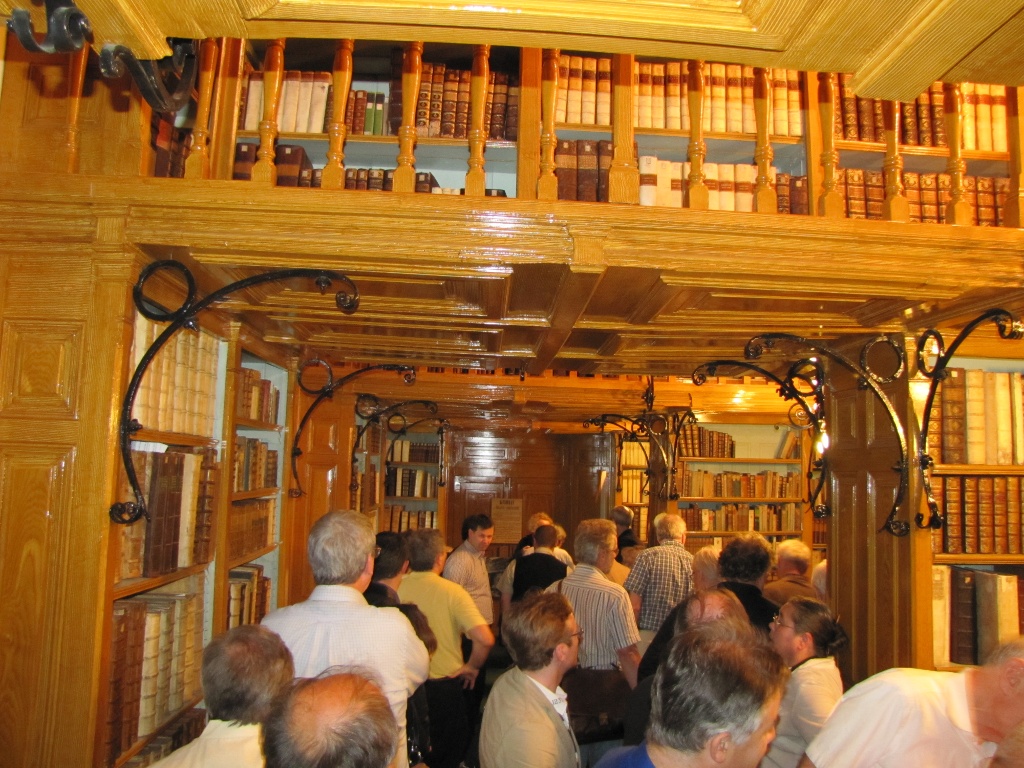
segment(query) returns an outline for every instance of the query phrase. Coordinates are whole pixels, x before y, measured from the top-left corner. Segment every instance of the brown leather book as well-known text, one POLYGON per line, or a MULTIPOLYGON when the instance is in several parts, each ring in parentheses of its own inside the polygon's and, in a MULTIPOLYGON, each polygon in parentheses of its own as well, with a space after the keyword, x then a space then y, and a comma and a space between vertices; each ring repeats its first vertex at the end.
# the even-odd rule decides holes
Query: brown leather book
POLYGON ((868 142, 874 142, 878 140, 875 131, 875 100, 871 98, 857 96, 856 101, 858 124, 858 140, 868 142))
POLYGON ((977 663, 976 625, 975 612, 975 572, 969 568, 953 567, 951 573, 950 661, 955 664, 973 665, 977 663))
POLYGON ((471 70, 460 70, 456 106, 456 113, 454 135, 455 139, 464 139, 468 138, 470 114, 471 90, 471 70))
POLYGON ((581 78, 581 111, 580 122, 585 125, 594 125, 598 122, 596 118, 597 110, 597 58, 585 55, 582 59, 581 78))
POLYGON ((841 103, 841 109, 843 120, 843 138, 847 140, 858 140, 859 136, 858 105, 858 99, 853 90, 851 82, 853 76, 849 73, 839 73, 838 78, 841 103))
POLYGON ((957 476, 948 476, 943 478, 945 506, 944 551, 950 554, 963 554, 963 510, 962 478, 957 476))
POLYGON ((308 162, 304 148, 299 145, 278 144, 275 161, 277 172, 277 186, 296 187, 300 185, 300 175, 308 162))
POLYGON ((520 88, 517 80, 510 75, 506 112, 505 140, 510 141, 516 141, 518 138, 519 106, 520 88))
POLYGON ((971 211, 971 224, 976 226, 978 223, 977 177, 970 175, 963 176, 963 197, 970 207, 971 211))
POLYGON ((864 189, 866 201, 866 215, 868 219, 877 220, 883 220, 883 209, 885 194, 884 176, 882 171, 864 171, 864 189))
POLYGON ((1022 518, 1021 488, 1020 477, 1011 475, 1006 477, 1007 527, 1007 553, 1012 554, 1020 554, 1022 549, 1021 544, 1022 518))
POLYGON ((367 90, 355 90, 354 96, 353 109, 353 116, 350 134, 355 135, 362 135, 366 133, 365 128, 368 97, 367 90))
POLYGON ((403 113, 402 77, 404 62, 404 48, 396 46, 392 48, 390 73, 388 110, 386 118, 389 135, 397 135, 402 123, 403 113))
POLYGON ((440 136, 442 115, 443 111, 444 91, 447 75, 447 68, 445 64, 434 63, 432 70, 432 79, 428 111, 428 137, 435 137, 440 136))
POLYGON ((963 538, 965 554, 979 554, 979 497, 978 484, 979 478, 975 476, 965 476, 963 480, 962 492, 963 498, 963 538))
POLYGON ((901 142, 906 145, 915 146, 919 144, 919 133, 918 126, 917 105, 916 101, 909 101, 900 103, 901 127, 901 142))
MULTIPOLYGON (((940 476, 933 476, 931 483, 932 495, 936 503, 940 515, 943 515, 945 509, 944 478, 940 476)), ((932 529, 931 534, 931 548, 932 554, 944 554, 944 529, 932 529)))
POLYGON ((238 142, 235 149, 235 155, 232 178, 236 180, 251 180, 252 166, 256 163, 258 146, 252 143, 238 142))
POLYGON ((997 554, 1005 554, 1009 552, 1009 527, 1008 514, 1009 510, 1008 499, 1008 478, 1004 476, 997 476, 993 479, 993 526, 994 544, 993 551, 997 554))
POLYGON ((439 129, 439 136, 445 138, 455 138, 455 131, 456 109, 457 105, 459 84, 459 71, 455 69, 446 69, 441 106, 439 129))
POLYGON ((809 196, 806 176, 791 176, 791 191, 790 195, 791 205, 791 210, 792 214, 809 215, 809 196))
POLYGON ((433 64, 428 62, 422 62, 421 67, 420 89, 417 98, 415 126, 417 137, 427 137, 429 132, 429 123, 431 99, 433 76, 433 64))
POLYGON ((599 178, 597 141, 581 139, 577 141, 577 200, 594 202, 598 201, 598 188, 599 178))
POLYGON ((981 554, 993 554, 995 550, 995 515, 994 478, 990 476, 977 477, 977 524, 978 528, 977 545, 977 552, 981 554))
MULTIPOLYGON (((596 101, 595 116, 596 124, 604 126, 611 124, 612 79, 611 74, 611 57, 599 57, 596 63, 597 67, 596 80, 596 101)), ((677 61, 675 67, 676 78, 675 83, 676 117, 677 118, 675 128, 678 129, 679 71, 679 66, 677 61)), ((669 99, 669 90, 672 86, 670 74, 666 71, 666 99, 669 99)), ((666 65, 666 70, 672 65, 666 65)))
POLYGON ((777 211, 781 214, 791 214, 791 201, 790 197, 791 193, 791 174, 779 172, 776 177, 777 211))
POLYGON ((560 140, 556 143, 555 154, 555 172, 558 184, 558 200, 577 200, 577 142, 573 140, 560 140))
POLYGON ((982 226, 996 226, 996 215, 995 181, 992 177, 984 176, 978 176, 976 180, 977 206, 977 225, 982 226))
POLYGON ((920 173, 921 221, 925 223, 939 223, 939 207, 937 174, 933 173, 920 173))
POLYGON ((884 103, 882 99, 873 99, 874 133, 875 141, 880 142, 885 142, 884 108, 884 103))
POLYGON ((609 173, 612 162, 614 149, 612 140, 599 140, 597 144, 598 178, 597 191, 597 200, 600 202, 609 202, 609 173))
POLYGON ((184 466, 183 454, 177 453, 165 453, 154 456, 149 499, 150 529, 147 533, 143 558, 143 576, 150 577, 172 572, 177 568, 179 527, 184 466))
POLYGON ((931 128, 932 142, 931 146, 943 147, 947 146, 947 140, 945 130, 944 105, 944 99, 943 86, 941 82, 934 82, 929 89, 929 100, 931 119, 931 128))
POLYGON ((504 140, 505 136, 508 95, 508 85, 509 81, 508 74, 503 72, 492 72, 493 80, 493 90, 492 105, 488 130, 488 137, 492 140, 504 140))
POLYGON ((930 147, 934 145, 932 125, 933 126, 930 97, 930 91, 926 90, 919 95, 917 99, 917 107, 918 129, 919 146, 930 147))
POLYGON ((921 223, 921 203, 920 174, 916 172, 908 172, 903 173, 904 193, 908 203, 908 207, 909 221, 917 223, 921 223))
POLYGON ((356 189, 360 191, 368 190, 369 186, 369 168, 358 168, 356 174, 356 189))
POLYGON ((863 169, 849 167, 846 171, 846 184, 847 214, 849 218, 866 218, 866 204, 865 173, 863 169))

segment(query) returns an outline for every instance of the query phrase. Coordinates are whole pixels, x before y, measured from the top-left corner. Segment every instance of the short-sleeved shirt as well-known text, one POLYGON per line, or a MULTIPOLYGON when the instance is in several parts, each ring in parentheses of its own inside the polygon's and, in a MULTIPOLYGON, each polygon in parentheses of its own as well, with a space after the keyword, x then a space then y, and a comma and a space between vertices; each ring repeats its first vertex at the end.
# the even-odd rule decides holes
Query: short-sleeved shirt
POLYGON ((462 667, 464 663, 460 639, 475 627, 488 624, 465 589, 459 585, 443 578, 432 571, 410 572, 403 579, 397 592, 403 601, 416 604, 425 615, 438 641, 438 648, 430 660, 430 679, 450 677, 462 667))
POLYGON ((637 644, 640 638, 627 593, 624 588, 611 581, 596 567, 581 562, 569 576, 549 587, 546 592, 561 592, 570 602, 578 624, 585 634, 579 650, 579 666, 583 668, 606 669, 617 668, 619 663, 617 651, 637 644))
POLYGON ((638 623, 640 629, 654 631, 658 630, 673 607, 689 595, 693 585, 692 576, 693 557, 679 541, 670 540, 641 552, 624 584, 627 591, 641 596, 641 607, 638 623))
POLYGON ((443 577, 464 587, 470 595, 488 625, 493 621, 493 601, 486 563, 485 554, 474 547, 467 540, 449 554, 443 570, 443 577))
POLYGON ((842 696, 843 690, 841 675, 832 657, 806 659, 793 670, 786 687, 785 694, 781 702, 776 736, 761 764, 761 768, 796 768, 808 744, 816 736, 842 696))
POLYGON ((910 765, 934 768, 972 768, 984 766, 995 751, 996 744, 978 741, 972 730, 966 688, 966 673, 953 673, 900 668, 883 671, 856 685, 847 692, 805 752, 817 768, 843 768, 850 767, 905 768, 910 765))

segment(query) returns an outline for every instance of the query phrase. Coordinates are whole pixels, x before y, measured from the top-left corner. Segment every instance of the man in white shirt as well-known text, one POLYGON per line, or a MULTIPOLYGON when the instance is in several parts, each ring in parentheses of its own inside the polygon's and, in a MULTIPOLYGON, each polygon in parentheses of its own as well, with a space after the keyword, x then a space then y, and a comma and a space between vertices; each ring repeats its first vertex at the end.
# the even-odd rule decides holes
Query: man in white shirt
POLYGON ((201 735, 156 764, 162 768, 263 768, 264 762, 260 744, 261 724, 267 716, 274 698, 289 688, 294 677, 292 656, 280 637, 262 626, 243 625, 213 639, 203 652, 202 669, 203 693, 210 719, 201 735))
POLYGON ((317 586, 306 601, 271 612, 263 619, 263 625, 280 634, 294 656, 296 675, 313 678, 331 666, 365 667, 376 675, 398 723, 400 740, 396 763, 401 768, 408 765, 406 741, 406 708, 408 698, 427 677, 429 666, 428 652, 409 622, 397 608, 377 608, 369 605, 362 594, 371 580, 376 549, 374 534, 369 519, 354 511, 328 513, 314 524, 307 541, 307 554, 317 586))

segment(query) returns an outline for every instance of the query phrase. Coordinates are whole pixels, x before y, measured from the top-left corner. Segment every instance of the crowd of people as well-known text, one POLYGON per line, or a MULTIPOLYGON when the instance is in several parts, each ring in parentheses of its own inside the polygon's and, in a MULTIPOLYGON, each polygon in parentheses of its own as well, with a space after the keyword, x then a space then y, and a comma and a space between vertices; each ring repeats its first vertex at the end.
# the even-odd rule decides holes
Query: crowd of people
POLYGON ((584 519, 575 530, 572 559, 561 545, 565 535, 548 515, 537 514, 492 591, 486 556, 495 528, 486 514, 465 518, 461 545, 450 552, 437 529, 375 534, 368 519, 357 512, 328 512, 313 525, 306 548, 316 587, 305 601, 269 613, 259 626, 240 626, 214 639, 203 652, 202 683, 209 721, 201 736, 159 763, 160 768, 342 768, 684 768, 700 766, 787 768, 1023 766, 1024 762, 1024 637, 1004 643, 982 666, 956 673, 911 669, 888 669, 846 690, 835 660, 848 638, 831 611, 809 548, 796 538, 779 544, 776 551, 757 532, 734 536, 722 547, 687 551, 685 524, 679 514, 660 514, 654 521, 655 543, 644 549, 636 542, 629 508, 616 507, 608 519, 584 519))

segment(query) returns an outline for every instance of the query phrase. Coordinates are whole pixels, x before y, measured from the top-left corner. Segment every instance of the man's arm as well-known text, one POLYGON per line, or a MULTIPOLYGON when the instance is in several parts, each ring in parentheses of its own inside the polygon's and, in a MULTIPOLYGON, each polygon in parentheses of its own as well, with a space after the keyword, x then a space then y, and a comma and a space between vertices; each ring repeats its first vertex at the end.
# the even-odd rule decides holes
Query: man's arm
POLYGON ((642 604, 642 596, 633 592, 628 592, 628 595, 635 619, 636 619, 638 622, 642 604))
POLYGON ((481 624, 470 629, 467 634, 472 643, 472 650, 469 658, 460 669, 450 676, 462 678, 464 688, 473 688, 480 670, 484 665, 495 642, 493 633, 488 624, 481 624))
POLYGON ((619 649, 616 651, 622 671, 628 682, 631 688, 636 688, 638 677, 638 669, 641 658, 637 646, 634 644, 627 647, 619 649))

